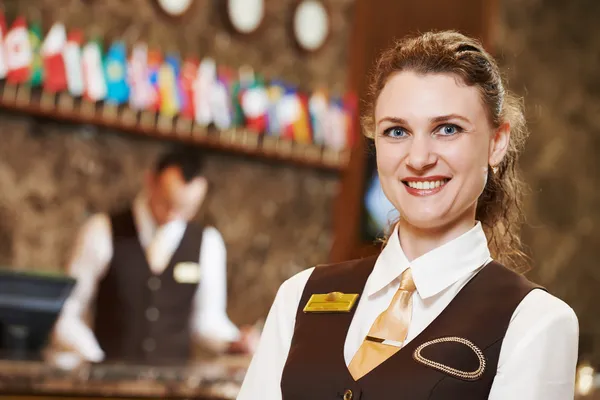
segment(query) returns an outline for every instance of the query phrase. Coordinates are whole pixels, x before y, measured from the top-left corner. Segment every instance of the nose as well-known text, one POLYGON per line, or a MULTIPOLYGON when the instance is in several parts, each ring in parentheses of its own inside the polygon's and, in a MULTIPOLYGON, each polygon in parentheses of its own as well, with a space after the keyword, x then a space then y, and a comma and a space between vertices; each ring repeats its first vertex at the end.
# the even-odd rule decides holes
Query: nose
POLYGON ((414 135, 411 141, 410 147, 406 161, 408 167, 414 170, 420 171, 425 170, 433 166, 437 161, 437 157, 434 152, 433 145, 430 135, 414 135))

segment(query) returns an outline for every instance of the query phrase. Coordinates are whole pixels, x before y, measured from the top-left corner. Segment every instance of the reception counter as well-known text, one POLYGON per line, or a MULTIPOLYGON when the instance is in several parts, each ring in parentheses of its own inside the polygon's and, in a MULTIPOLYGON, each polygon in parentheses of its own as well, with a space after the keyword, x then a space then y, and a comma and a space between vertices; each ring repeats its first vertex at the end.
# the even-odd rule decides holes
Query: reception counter
POLYGON ((235 400, 250 359, 243 357, 223 357, 201 363, 179 367, 128 366, 124 365, 84 365, 69 371, 63 370, 41 362, 0 360, 0 399, 22 400, 59 399, 68 398, 72 400, 97 398, 114 399, 191 399, 214 400, 235 400))

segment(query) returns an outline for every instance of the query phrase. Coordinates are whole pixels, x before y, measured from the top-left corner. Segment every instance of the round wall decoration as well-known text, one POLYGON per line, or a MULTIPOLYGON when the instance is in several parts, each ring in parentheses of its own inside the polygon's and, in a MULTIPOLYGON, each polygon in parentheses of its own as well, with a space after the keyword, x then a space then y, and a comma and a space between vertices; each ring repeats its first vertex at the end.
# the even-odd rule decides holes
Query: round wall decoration
POLYGON ((326 8, 322 2, 317 0, 304 0, 299 2, 294 11, 293 20, 293 32, 295 40, 301 49, 310 52, 316 51, 323 47, 330 32, 330 23, 329 14, 326 8))
POLYGON ((252 33, 258 29, 264 19, 265 9, 265 0, 227 0, 227 16, 234 30, 242 34, 248 34, 252 33))

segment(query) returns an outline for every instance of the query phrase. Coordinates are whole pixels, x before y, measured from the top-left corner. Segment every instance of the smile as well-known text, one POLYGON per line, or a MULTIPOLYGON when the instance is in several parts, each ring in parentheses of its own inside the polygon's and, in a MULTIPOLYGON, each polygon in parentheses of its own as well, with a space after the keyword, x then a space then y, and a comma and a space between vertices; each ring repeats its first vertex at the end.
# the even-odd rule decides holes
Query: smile
POLYGON ((450 181, 450 178, 436 177, 434 178, 427 178, 419 180, 413 178, 402 181, 406 188, 409 193, 414 195, 421 196, 425 196, 434 194, 442 190, 445 185, 450 181))

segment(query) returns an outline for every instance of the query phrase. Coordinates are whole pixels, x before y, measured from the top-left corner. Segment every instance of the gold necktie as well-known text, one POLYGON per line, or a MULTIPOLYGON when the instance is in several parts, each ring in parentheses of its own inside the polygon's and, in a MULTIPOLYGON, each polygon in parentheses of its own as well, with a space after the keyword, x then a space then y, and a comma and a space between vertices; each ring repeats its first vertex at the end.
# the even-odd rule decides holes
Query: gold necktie
POLYGON ((416 289, 413 281, 411 269, 407 269, 402 275, 400 285, 391 302, 387 309, 379 315, 373 324, 367 336, 359 348, 348 367, 351 374, 355 380, 358 380, 400 350, 406 337, 412 313, 412 295, 416 289))

